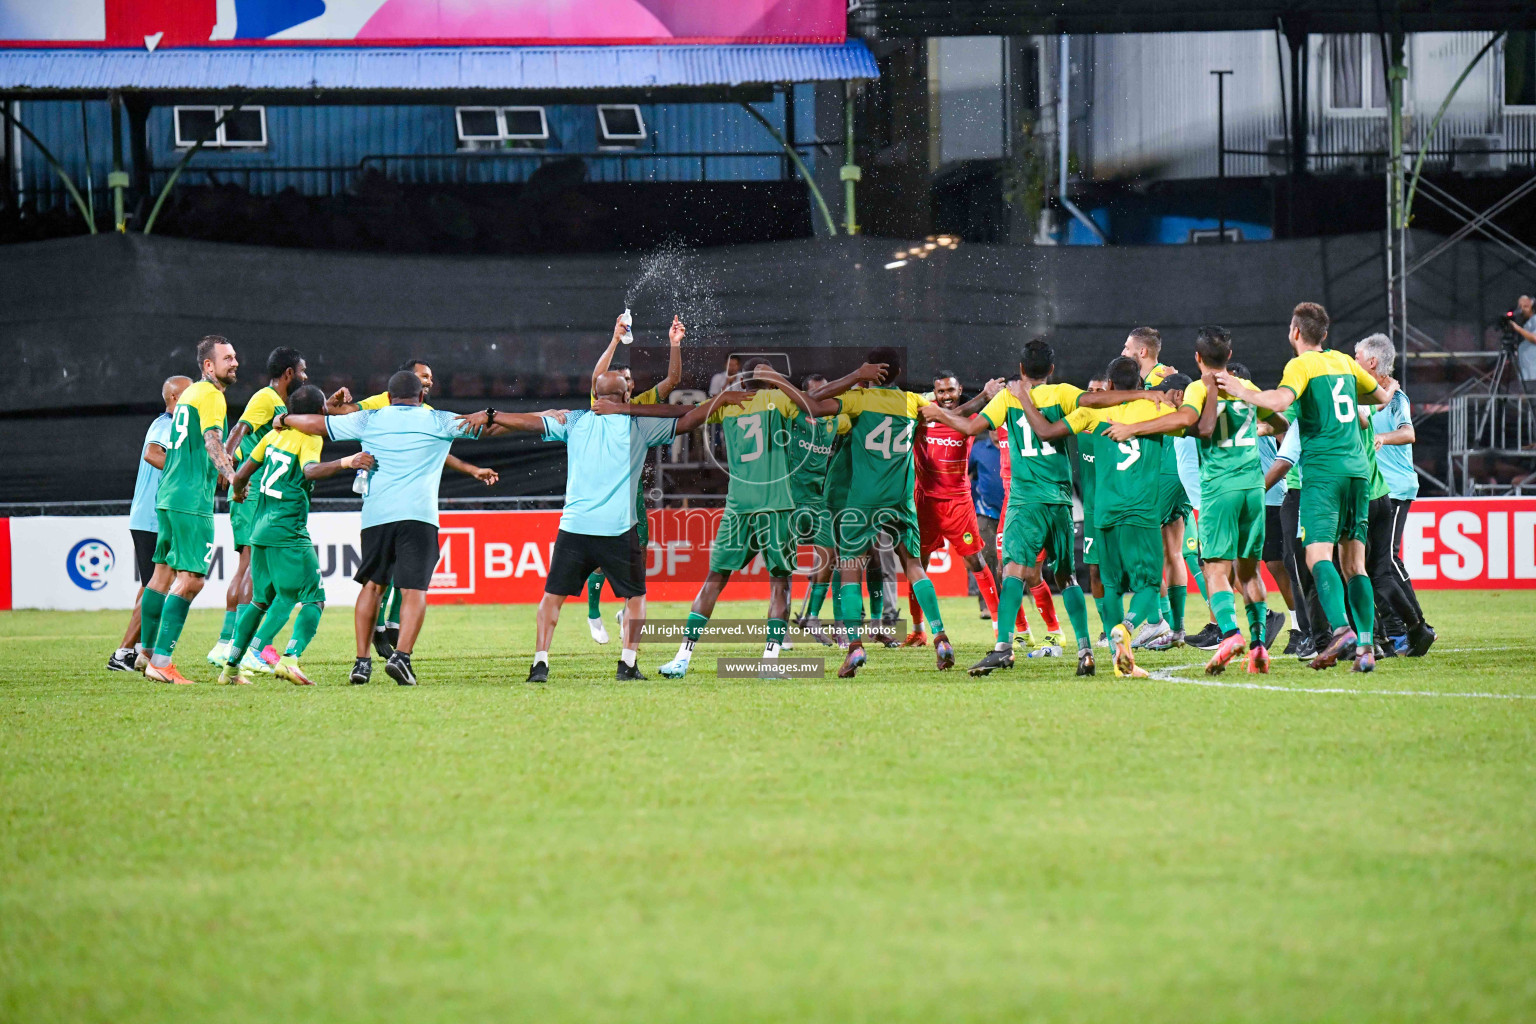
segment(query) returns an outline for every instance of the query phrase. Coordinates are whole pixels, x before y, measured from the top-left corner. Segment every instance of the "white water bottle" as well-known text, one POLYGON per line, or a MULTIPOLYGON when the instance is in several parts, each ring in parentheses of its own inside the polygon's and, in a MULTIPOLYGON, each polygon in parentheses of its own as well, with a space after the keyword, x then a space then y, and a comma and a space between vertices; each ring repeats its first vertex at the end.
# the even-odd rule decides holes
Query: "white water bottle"
POLYGON ((620 337, 621 343, 625 345, 630 345, 633 341, 633 335, 631 330, 632 320, 631 310, 626 307, 620 319, 624 329, 620 337))
POLYGON ((359 469, 356 473, 352 487, 353 492, 360 496, 366 496, 369 492, 369 471, 365 469, 359 469))

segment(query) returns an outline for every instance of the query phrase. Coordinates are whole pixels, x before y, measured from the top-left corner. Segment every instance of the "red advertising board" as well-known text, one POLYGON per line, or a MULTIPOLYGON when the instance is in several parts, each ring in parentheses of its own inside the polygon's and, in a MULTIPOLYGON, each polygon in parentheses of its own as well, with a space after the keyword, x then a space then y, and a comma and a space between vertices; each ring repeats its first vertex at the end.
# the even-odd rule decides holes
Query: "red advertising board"
POLYGON ((1450 498, 1415 501, 1408 512, 1403 536, 1402 559, 1417 589, 1536 589, 1536 498, 1514 498, 1462 499, 1450 498))
MULTIPOLYGON (((434 573, 430 598, 435 603, 534 603, 542 596, 561 513, 551 512, 446 512, 441 515, 439 535, 442 555, 434 573)), ((648 554, 648 597, 655 600, 692 601, 708 569, 709 547, 721 514, 720 509, 659 510, 650 513, 651 537, 648 554)), ((950 557, 947 547, 931 558, 930 574, 940 595, 961 596, 966 593, 966 575, 962 561, 950 557)), ((768 596, 768 573, 759 561, 733 577, 726 595, 728 599, 764 599, 768 596)), ((801 564, 809 568, 814 554, 809 547, 800 549, 801 564)))
POLYGON ((433 45, 533 45, 711 43, 842 43, 846 36, 846 0, 582 0, 578 4, 556 0, 0 0, 0 46, 97 46, 142 48, 152 39, 155 48, 220 45, 433 45))

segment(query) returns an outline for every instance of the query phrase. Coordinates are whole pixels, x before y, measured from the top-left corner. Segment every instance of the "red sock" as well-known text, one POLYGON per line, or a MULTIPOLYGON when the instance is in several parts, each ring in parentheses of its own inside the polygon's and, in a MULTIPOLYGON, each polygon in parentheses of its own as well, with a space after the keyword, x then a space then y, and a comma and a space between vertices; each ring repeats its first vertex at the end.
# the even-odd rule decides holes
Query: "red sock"
POLYGON ((1030 591, 1037 608, 1044 619, 1047 632, 1059 632, 1060 628, 1054 603, 1054 599, 1049 585, 1043 582, 1030 591))
POLYGON ((1015 629, 1015 633, 1027 633, 1029 628, 1023 605, 1022 602, 1016 616, 1015 629))
POLYGON ((980 593, 994 623, 998 614, 998 594, 994 578, 988 566, 984 565, 979 572, 974 573, 980 593))
POLYGON ((909 587, 908 597, 909 605, 909 611, 911 619, 911 630, 916 631, 922 629, 924 619, 921 607, 915 595, 915 592, 909 587))

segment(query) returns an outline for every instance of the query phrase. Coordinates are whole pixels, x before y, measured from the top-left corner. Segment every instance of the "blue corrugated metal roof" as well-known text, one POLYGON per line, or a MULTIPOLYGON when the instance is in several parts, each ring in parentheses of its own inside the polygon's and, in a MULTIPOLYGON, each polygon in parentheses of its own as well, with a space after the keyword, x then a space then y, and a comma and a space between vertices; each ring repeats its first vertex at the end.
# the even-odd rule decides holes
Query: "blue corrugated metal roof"
POLYGON ((0 50, 0 91, 26 90, 75 92, 114 89, 172 90, 253 89, 262 90, 421 91, 493 89, 560 90, 734 85, 876 78, 876 61, 861 41, 851 40, 839 45, 694 45, 480 48, 254 48, 176 49, 154 52, 131 50, 0 50))

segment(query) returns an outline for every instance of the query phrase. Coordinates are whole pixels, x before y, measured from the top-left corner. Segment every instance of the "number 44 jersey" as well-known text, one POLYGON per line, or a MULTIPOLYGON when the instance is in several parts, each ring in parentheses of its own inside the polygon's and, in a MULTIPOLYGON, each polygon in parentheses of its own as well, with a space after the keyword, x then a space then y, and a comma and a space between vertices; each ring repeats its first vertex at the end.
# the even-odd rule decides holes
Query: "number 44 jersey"
POLYGON ((920 395, 893 387, 881 386, 850 391, 840 398, 840 411, 848 416, 852 425, 848 437, 852 453, 852 479, 846 507, 866 509, 903 508, 915 504, 915 471, 913 444, 919 408, 932 403, 920 395))

